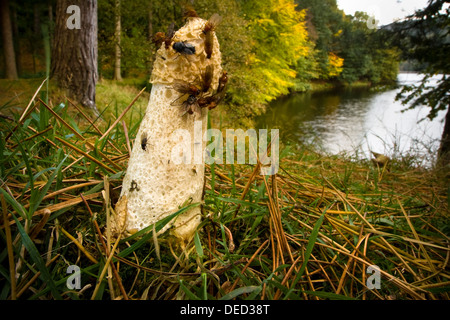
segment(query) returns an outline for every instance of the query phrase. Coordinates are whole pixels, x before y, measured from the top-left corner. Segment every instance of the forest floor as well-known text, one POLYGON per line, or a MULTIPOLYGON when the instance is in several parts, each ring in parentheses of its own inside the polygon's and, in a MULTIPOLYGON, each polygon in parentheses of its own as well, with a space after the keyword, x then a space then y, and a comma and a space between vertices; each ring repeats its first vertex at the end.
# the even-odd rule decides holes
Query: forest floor
MULTIPOLYGON (((15 83, 8 88, 10 99, 2 98, 0 113, 14 106, 11 100, 25 103, 0 119, 0 203, 0 299, 257 299, 272 300, 295 299, 342 299, 373 300, 411 299, 418 300, 449 299, 450 281, 450 246, 449 193, 447 176, 438 168, 428 169, 414 166, 411 161, 393 159, 386 167, 375 167, 372 162, 322 154, 310 146, 280 145, 280 171, 274 176, 261 176, 257 165, 206 165, 205 199, 202 205, 203 219, 192 241, 185 248, 177 247, 168 235, 152 236, 153 226, 116 243, 109 236, 109 215, 113 213, 133 142, 148 101, 148 92, 138 98, 124 119, 111 126, 138 93, 136 86, 128 92, 107 82, 98 84, 98 101, 100 111, 108 110, 102 122, 72 105, 52 96, 47 100, 43 91, 29 104, 40 81, 31 84, 15 83), (69 288, 70 275, 67 271, 73 264, 81 270, 80 288, 69 288), (111 132, 106 139, 98 140, 107 131, 111 132)), ((195 204, 180 208, 177 215, 195 204)), ((167 220, 154 226, 158 231, 167 220)))

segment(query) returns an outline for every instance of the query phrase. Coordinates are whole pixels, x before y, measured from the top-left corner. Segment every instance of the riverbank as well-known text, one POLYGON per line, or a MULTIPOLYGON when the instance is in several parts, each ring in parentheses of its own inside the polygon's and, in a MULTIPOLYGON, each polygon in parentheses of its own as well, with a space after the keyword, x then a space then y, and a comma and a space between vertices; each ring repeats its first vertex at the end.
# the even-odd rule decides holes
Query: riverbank
MULTIPOLYGON (((300 138, 302 142, 309 141, 316 144, 316 148, 335 153, 339 153, 340 149, 331 149, 326 146, 337 146, 335 140, 345 141, 356 134, 363 134, 361 126, 368 127, 374 129, 372 124, 365 125, 364 120, 356 117, 362 112, 353 99, 362 99, 367 100, 367 95, 392 90, 388 87, 373 87, 368 81, 360 81, 349 85, 333 82, 316 81, 311 83, 311 89, 304 93, 292 93, 291 96, 282 97, 273 102, 267 108, 261 108, 255 118, 233 117, 232 107, 224 104, 210 112, 210 121, 213 128, 223 130, 227 128, 246 130, 250 128, 278 128, 282 131, 289 131, 287 135, 283 134, 282 140, 288 139, 296 141, 300 138), (347 132, 344 136, 339 132, 325 136, 322 131, 318 133, 317 137, 311 137, 315 132, 314 128, 303 129, 298 127, 303 121, 314 123, 316 116, 323 120, 331 117, 331 123, 318 123, 320 127, 347 132), (347 101, 352 106, 341 112, 337 112, 336 106, 347 101), (257 120, 264 117, 270 118, 270 122, 257 120), (330 141, 326 140, 330 135, 334 139, 330 141), (275 107, 281 102, 282 106, 275 107)), ((97 84, 97 106, 103 117, 97 121, 113 122, 135 97, 144 86, 151 86, 145 79, 125 79, 120 82, 104 79, 97 84)), ((18 81, 0 80, 0 105, 2 114, 10 115, 14 112, 19 114, 27 105, 29 100, 44 79, 38 79, 22 79, 18 81)), ((433 157, 435 142, 415 145, 426 145, 430 147, 426 154, 417 150, 405 150, 408 146, 400 136, 388 136, 383 140, 379 140, 380 146, 376 145, 372 146, 373 150, 386 153, 391 156, 408 159, 414 162, 415 154, 420 155, 428 162, 433 161, 433 157), (395 140, 395 148, 387 146, 391 139, 395 140)), ((72 116, 77 123, 87 121, 66 99, 63 92, 50 81, 49 86, 49 105, 54 107, 61 102, 66 103, 65 112, 72 116)), ((149 92, 145 91, 134 104, 130 111, 124 116, 125 123, 129 123, 131 119, 138 119, 144 114, 147 107, 149 92)), ((342 150, 357 153, 363 156, 367 149, 360 153, 357 149, 360 143, 352 140, 351 144, 342 150)), ((375 119, 381 116, 384 111, 377 111, 367 119, 375 119)), ((37 97, 46 98, 46 84, 37 97)), ((375 132, 377 137, 386 137, 380 130, 375 132)), ((390 115, 388 121, 398 117, 395 113, 390 115)), ((387 101, 380 101, 377 105, 381 106, 386 105, 387 101)), ((423 136, 427 138, 430 134, 428 129, 423 136)), ((396 127, 394 132, 388 134, 399 134, 396 127)), ((405 108, 397 105, 394 110, 405 108)), ((402 117, 407 115, 412 112, 406 112, 402 117)), ((414 75, 410 73, 407 78, 414 75)))
POLYGON ((374 85, 374 84, 367 80, 360 80, 350 83, 334 81, 311 81, 309 85, 309 90, 294 92, 295 93, 313 93, 329 91, 338 90, 367 89, 373 91, 379 91, 388 90, 397 87, 399 83, 379 84, 374 85))
POLYGON ((22 120, 27 125, 19 125, 12 119, 0 118, 2 139, 0 145, 2 182, 1 193, 3 213, 2 232, 2 247, 0 254, 18 265, 9 269, 7 259, 2 261, 1 299, 6 299, 13 294, 20 299, 90 299, 95 291, 97 299, 318 299, 448 299, 448 244, 450 232, 447 187, 438 171, 420 169, 395 160, 382 168, 375 167, 372 162, 321 154, 309 146, 280 146, 280 168, 277 175, 261 176, 256 165, 207 165, 202 223, 195 237, 184 250, 174 247, 166 236, 152 237, 152 225, 138 237, 124 239, 118 243, 110 276, 101 280, 102 271, 107 270, 109 235, 108 215, 112 214, 137 128, 127 123, 127 130, 121 125, 116 126, 108 140, 98 141, 98 137, 111 128, 108 123, 77 122, 61 109, 55 109, 59 117, 53 116, 42 103, 22 120), (67 290, 68 265, 78 266, 81 272, 80 289, 67 290), (376 266, 380 277, 374 283, 373 270, 376 266), (6 140, 6 134, 12 130, 14 134, 6 140), (15 287, 11 286, 10 279, 16 279, 15 287))
MULTIPOLYGON (((106 79, 102 79, 97 83, 96 102, 100 111, 107 109, 106 114, 110 116, 115 113, 114 109, 122 109, 126 107, 127 103, 133 99, 141 89, 145 87, 150 88, 151 85, 146 78, 137 79, 133 78, 131 79, 124 79, 120 82, 106 79)), ((0 105, 2 113, 8 113, 8 111, 17 112, 25 108, 27 104, 39 86, 45 78, 30 78, 13 81, 4 79, 0 79, 0 105)), ((299 93, 313 93, 330 91, 344 88, 348 89, 369 88, 373 90, 383 90, 386 86, 374 86, 368 81, 358 81, 350 84, 346 83, 331 81, 320 81, 312 81, 297 91, 292 91, 292 94, 299 93)), ((65 96, 64 92, 55 86, 51 79, 49 82, 50 103, 59 103, 65 100, 65 96)), ((141 99, 137 101, 135 106, 139 113, 145 112, 148 100, 141 99)), ((46 91, 46 85, 41 90, 41 95, 46 91)), ((148 99, 148 93, 144 92, 143 97, 148 99)), ((226 120, 222 115, 222 121, 226 120)), ((264 111, 263 107, 260 111, 264 111)))
POLYGON ((372 84, 368 81, 359 81, 351 83, 346 83, 331 81, 311 81, 310 86, 310 90, 304 91, 307 92, 315 93, 316 92, 327 91, 344 88, 368 88, 372 87, 372 84))
POLYGON ((429 108, 424 106, 407 110, 408 106, 395 99, 402 85, 418 85, 422 77, 420 74, 406 74, 400 73, 398 79, 398 84, 393 87, 368 87, 361 84, 352 88, 336 87, 330 90, 294 94, 273 101, 265 114, 257 118, 256 127, 261 128, 278 128, 283 141, 290 140, 293 144, 302 143, 314 144, 318 150, 328 154, 349 154, 357 156, 363 159, 369 159, 372 151, 384 154, 392 158, 414 162, 418 166, 424 166, 433 167, 443 130, 443 120, 446 112, 439 112, 434 120, 427 119, 429 108))

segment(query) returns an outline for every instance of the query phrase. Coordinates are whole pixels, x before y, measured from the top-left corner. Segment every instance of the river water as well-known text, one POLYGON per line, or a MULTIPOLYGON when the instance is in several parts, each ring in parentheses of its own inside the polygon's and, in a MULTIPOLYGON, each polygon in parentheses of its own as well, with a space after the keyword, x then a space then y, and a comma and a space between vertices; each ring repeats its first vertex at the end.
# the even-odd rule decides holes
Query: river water
MULTIPOLYGON (((328 154, 343 154, 354 157, 370 159, 370 150, 394 158, 404 158, 412 156, 422 165, 428 165, 433 162, 438 148, 444 124, 445 112, 440 112, 432 122, 426 117, 430 109, 425 106, 405 111, 406 107, 394 99, 400 88, 379 92, 375 92, 365 88, 342 89, 316 93, 300 93, 281 98, 271 103, 266 113, 257 120, 259 128, 278 128, 280 132, 280 143, 288 140, 298 143, 312 144, 319 150, 328 154)), ((399 73, 398 78, 398 84, 418 84, 423 76, 416 73, 399 73)), ((433 78, 430 83, 435 83, 437 78, 433 78)))

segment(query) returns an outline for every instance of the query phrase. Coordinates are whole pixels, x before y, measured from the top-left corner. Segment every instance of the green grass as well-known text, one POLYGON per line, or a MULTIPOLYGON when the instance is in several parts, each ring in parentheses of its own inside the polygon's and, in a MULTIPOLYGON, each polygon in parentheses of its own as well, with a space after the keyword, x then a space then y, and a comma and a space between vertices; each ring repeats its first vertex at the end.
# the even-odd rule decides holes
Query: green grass
POLYGON ((206 168, 205 200, 202 206, 203 219, 193 240, 184 248, 177 247, 167 235, 160 235, 156 242, 151 232, 161 229, 172 217, 118 242, 108 238, 107 218, 118 198, 129 155, 128 141, 132 144, 143 112, 137 111, 147 105, 148 96, 141 96, 126 116, 127 134, 121 123, 110 127, 139 91, 131 85, 126 91, 110 82, 99 84, 99 109, 106 112, 103 120, 73 116, 73 107, 68 104, 46 104, 40 101, 30 104, 33 109, 19 121, 23 111, 0 118, 0 199, 2 203, 0 225, 0 299, 248 299, 358 299, 448 299, 450 286, 449 255, 448 188, 439 171, 426 170, 393 160, 388 170, 382 170, 366 162, 323 155, 304 145, 293 151, 286 150, 280 162, 280 170, 276 176, 261 176, 253 165, 211 165, 206 168), (381 288, 370 290, 366 285, 368 265, 378 265, 381 270, 381 288), (81 269, 81 290, 69 289, 66 284, 70 276, 66 271, 71 264, 81 269), (108 139, 97 139, 110 128, 108 139))
MULTIPOLYGON (((132 100, 142 88, 146 87, 150 88, 149 82, 140 80, 125 79, 121 82, 107 80, 103 80, 96 85, 96 101, 99 111, 103 112, 103 116, 107 119, 115 118, 132 100)), ((149 100, 149 90, 147 90, 142 97, 134 103, 132 110, 124 117, 127 123, 133 122, 133 118, 136 120, 143 117, 149 100)))
MULTIPOLYGON (((104 79, 98 82, 96 88, 96 102, 98 110, 102 114, 102 118, 96 121, 102 121, 102 119, 115 121, 113 117, 119 115, 122 110, 129 104, 142 88, 147 87, 148 89, 127 114, 124 119, 127 124, 136 120, 142 117, 145 112, 148 103, 149 91, 151 86, 147 79, 142 78, 140 79, 125 79, 120 82, 104 79)), ((12 116, 15 114, 19 114, 24 110, 35 93, 36 89, 44 81, 45 77, 40 78, 26 79, 21 79, 14 81, 0 79, 0 112, 4 115, 12 116)), ((69 115, 82 121, 83 119, 73 107, 67 98, 65 92, 57 87, 53 80, 49 80, 49 93, 48 104, 53 107, 63 103, 67 106, 69 115)), ((44 85, 38 96, 47 102, 46 95, 46 85, 44 85)))

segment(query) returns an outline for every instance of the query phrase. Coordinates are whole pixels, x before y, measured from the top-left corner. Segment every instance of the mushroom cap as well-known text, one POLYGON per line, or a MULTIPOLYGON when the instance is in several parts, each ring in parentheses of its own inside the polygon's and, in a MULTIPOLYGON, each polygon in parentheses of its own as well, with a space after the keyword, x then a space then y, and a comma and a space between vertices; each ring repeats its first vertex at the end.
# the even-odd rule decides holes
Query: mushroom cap
POLYGON ((202 75, 209 64, 213 67, 213 75, 210 88, 205 96, 211 95, 218 85, 219 79, 222 73, 220 48, 219 43, 215 34, 213 34, 213 52, 210 58, 208 59, 205 52, 205 34, 202 32, 207 21, 197 17, 192 17, 187 19, 187 23, 176 32, 172 39, 172 44, 178 42, 184 42, 195 47, 195 54, 188 55, 180 53, 173 49, 172 45, 166 49, 164 44, 158 49, 150 81, 153 85, 156 83, 170 85, 175 81, 184 81, 190 84, 194 84, 201 87, 202 75))

